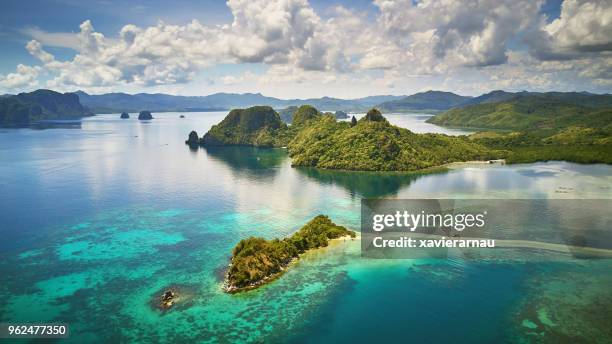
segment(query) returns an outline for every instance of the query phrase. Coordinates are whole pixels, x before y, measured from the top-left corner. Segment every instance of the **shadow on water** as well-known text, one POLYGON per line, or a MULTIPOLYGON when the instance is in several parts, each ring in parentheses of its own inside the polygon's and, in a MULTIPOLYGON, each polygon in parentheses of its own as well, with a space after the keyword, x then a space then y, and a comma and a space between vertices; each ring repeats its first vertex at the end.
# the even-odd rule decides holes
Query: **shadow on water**
POLYGON ((219 161, 230 167, 232 171, 241 174, 245 174, 249 176, 260 177, 270 177, 276 175, 279 167, 288 157, 285 149, 260 148, 245 146, 219 146, 217 147, 209 147, 199 148, 204 150, 208 156, 214 160, 219 161))
POLYGON ((308 167, 297 167, 296 170, 310 178, 314 179, 320 183, 337 185, 347 190, 353 197, 358 196, 366 198, 376 198, 396 195, 401 188, 409 185, 421 177, 432 174, 444 173, 448 170, 442 169, 430 170, 426 172, 370 172, 340 171, 320 169, 308 167))

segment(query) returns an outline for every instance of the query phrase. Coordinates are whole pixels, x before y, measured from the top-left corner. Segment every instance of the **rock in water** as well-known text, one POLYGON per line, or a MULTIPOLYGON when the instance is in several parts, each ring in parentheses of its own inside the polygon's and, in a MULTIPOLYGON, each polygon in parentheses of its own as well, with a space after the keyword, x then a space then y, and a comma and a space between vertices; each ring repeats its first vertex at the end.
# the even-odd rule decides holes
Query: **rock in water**
POLYGON ((121 119, 129 119, 130 117, 128 113, 126 112, 122 112, 120 116, 121 119))
POLYGON ((153 119, 152 115, 150 111, 141 111, 139 114, 138 119, 141 120, 151 120, 153 119))
POLYGON ((334 115, 336 119, 348 119, 349 117, 347 113, 342 111, 335 111, 334 115))
POLYGON ((176 292, 172 289, 168 289, 162 294, 160 302, 160 308, 164 309, 168 309, 174 305, 176 297, 178 296, 176 292))
POLYGON ((185 116, 184 115, 180 115, 180 118, 185 118, 185 116))
POLYGON ((199 139, 198 135, 196 131, 191 131, 189 135, 188 140, 185 141, 185 143, 191 146, 197 146, 199 143, 199 139))

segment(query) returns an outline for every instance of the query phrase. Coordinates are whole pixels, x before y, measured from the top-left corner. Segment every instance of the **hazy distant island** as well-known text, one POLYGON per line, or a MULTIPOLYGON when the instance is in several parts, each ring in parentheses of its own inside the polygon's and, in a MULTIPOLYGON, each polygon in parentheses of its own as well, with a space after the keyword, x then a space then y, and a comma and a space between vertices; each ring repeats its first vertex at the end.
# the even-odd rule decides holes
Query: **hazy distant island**
POLYGON ((30 93, 22 93, 15 95, 9 95, 0 97, 0 125, 26 125, 32 123, 48 120, 55 120, 78 119, 85 116, 90 116, 94 114, 79 102, 79 97, 73 93, 59 93, 54 91, 41 89, 30 93))
POLYGON ((241 240, 235 247, 232 252, 231 262, 228 268, 223 286, 224 291, 231 293, 253 289, 258 287, 272 280, 280 275, 292 261, 298 259, 300 255, 309 250, 327 246, 329 240, 344 237, 354 238, 356 234, 342 226, 337 225, 324 215, 318 215, 288 238, 268 240, 263 238, 253 237, 241 240))
MULTIPOLYGON (((286 108, 278 110, 277 111, 279 115, 281 120, 286 123, 291 124, 293 121, 294 114, 297 112, 300 107, 296 106, 291 106, 286 108)), ((338 119, 348 119, 349 117, 347 113, 343 111, 335 111, 334 113, 328 112, 321 113, 323 114, 331 115, 338 119)), ((313 106, 306 104, 318 112, 313 106)))

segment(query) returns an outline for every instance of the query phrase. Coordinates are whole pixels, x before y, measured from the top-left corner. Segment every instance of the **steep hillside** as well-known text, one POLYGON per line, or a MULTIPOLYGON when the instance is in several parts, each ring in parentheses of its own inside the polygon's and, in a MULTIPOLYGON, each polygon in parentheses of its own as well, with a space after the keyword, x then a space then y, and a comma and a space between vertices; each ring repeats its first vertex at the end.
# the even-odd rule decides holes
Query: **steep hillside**
POLYGON ((41 89, 30 93, 21 93, 17 95, 6 96, 0 98, 0 124, 6 125, 17 124, 27 124, 44 120, 67 119, 74 119, 91 115, 91 112, 79 102, 79 97, 73 93, 60 93, 49 90, 45 90, 41 89))
POLYGON ((449 126, 502 129, 534 129, 561 128, 574 125, 593 127, 609 125, 612 121, 612 107, 603 109, 608 100, 612 100, 612 96, 601 96, 591 97, 580 94, 576 98, 568 95, 562 96, 558 94, 546 94, 540 95, 520 94, 508 100, 494 103, 482 103, 453 109, 437 115, 429 119, 428 122, 440 125, 449 126))
POLYGON ((264 146, 283 146, 288 141, 286 137, 287 128, 286 124, 281 121, 279 115, 271 107, 265 106, 257 106, 246 109, 234 109, 218 124, 213 126, 203 137, 199 143, 203 145, 241 145, 264 146))

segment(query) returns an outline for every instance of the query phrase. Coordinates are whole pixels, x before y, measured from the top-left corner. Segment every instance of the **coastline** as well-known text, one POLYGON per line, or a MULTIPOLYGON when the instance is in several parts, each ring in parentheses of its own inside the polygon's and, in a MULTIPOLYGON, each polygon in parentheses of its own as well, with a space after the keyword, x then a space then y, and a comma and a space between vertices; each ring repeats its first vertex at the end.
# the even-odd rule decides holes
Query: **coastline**
POLYGON ((360 232, 353 231, 356 233, 356 237, 352 237, 348 235, 332 239, 328 239, 328 245, 308 250, 301 254, 296 258, 291 259, 291 261, 284 266, 281 267, 281 270, 247 286, 243 287, 236 287, 228 284, 228 273, 232 264, 232 262, 228 265, 225 277, 220 288, 226 293, 233 294, 253 290, 265 285, 281 277, 289 268, 300 260, 301 256, 318 250, 322 250, 347 240, 351 240, 360 239, 360 232))

